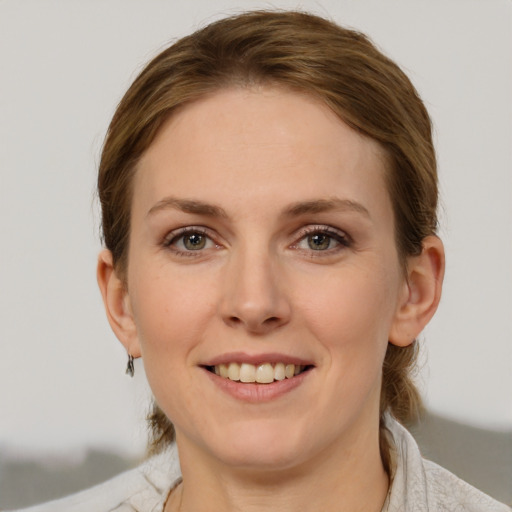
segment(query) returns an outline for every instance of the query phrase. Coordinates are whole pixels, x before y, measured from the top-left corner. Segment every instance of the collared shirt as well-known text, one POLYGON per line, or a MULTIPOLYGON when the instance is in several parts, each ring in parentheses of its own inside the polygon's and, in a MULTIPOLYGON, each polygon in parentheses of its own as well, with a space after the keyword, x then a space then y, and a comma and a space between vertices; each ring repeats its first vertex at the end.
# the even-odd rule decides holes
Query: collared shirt
MULTIPOLYGON (((495 500, 468 484, 438 465, 422 458, 418 447, 411 434, 394 419, 388 418, 387 427, 391 435, 393 450, 393 483, 382 512, 512 512, 511 508, 495 500)), ((172 446, 169 450, 150 459, 138 467, 90 489, 59 500, 26 509, 22 512, 162 512, 168 495, 181 479, 181 474, 176 447, 172 446)))

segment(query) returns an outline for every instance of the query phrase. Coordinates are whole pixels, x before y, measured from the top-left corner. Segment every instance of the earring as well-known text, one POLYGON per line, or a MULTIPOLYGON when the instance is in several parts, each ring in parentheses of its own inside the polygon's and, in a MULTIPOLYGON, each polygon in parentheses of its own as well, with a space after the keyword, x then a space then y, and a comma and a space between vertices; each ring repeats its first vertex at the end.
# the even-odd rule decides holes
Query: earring
POLYGON ((134 375, 134 359, 132 355, 130 354, 128 354, 128 361, 126 371, 125 373, 131 377, 135 376, 134 375))

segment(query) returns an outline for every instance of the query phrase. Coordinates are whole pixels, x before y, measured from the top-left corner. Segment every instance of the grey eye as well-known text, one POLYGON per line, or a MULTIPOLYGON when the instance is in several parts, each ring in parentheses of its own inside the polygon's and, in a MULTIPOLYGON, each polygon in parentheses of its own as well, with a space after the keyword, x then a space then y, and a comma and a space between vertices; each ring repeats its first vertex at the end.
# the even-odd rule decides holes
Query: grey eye
POLYGON ((207 237, 199 233, 190 233, 192 234, 187 234, 183 236, 183 246, 188 250, 200 250, 206 247, 207 237))
POLYGON ((308 236, 307 239, 308 247, 313 250, 318 251, 329 249, 333 240, 331 236, 321 233, 317 233, 308 236))

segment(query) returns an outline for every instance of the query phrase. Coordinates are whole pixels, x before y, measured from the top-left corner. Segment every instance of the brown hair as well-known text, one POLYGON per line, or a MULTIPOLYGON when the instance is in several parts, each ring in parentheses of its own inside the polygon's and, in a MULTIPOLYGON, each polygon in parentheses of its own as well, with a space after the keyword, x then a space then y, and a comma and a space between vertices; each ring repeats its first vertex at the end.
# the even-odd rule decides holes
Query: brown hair
MULTIPOLYGON (((117 272, 124 276, 128 261, 128 240, 130 229, 131 183, 138 161, 151 144, 160 128, 175 109, 223 88, 259 85, 279 85, 317 97, 327 105, 348 125, 380 143, 388 157, 386 179, 394 211, 398 253, 404 266, 407 256, 420 254, 424 237, 435 233, 437 225, 437 173, 429 115, 411 82, 396 64, 385 56, 360 32, 343 28, 328 20, 304 12, 254 11, 219 20, 178 41, 154 58, 138 76, 121 101, 110 125, 102 152, 98 180, 104 243, 112 253, 117 272)), ((387 410, 404 423, 418 414, 421 401, 411 376, 417 352, 417 341, 402 349, 389 343, 384 363, 380 406, 381 414, 381 450, 385 466, 389 468, 389 452, 383 432, 383 415, 387 410)), ((158 451, 173 439, 174 431, 171 423, 155 403, 150 419, 153 436, 153 451, 158 451)))

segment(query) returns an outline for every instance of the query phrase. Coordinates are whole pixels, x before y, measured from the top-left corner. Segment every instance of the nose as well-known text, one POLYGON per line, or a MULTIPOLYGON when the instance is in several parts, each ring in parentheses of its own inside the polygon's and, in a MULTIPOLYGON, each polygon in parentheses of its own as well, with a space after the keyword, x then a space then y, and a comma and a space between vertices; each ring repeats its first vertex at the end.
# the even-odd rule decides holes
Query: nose
POLYGON ((241 252, 231 258, 225 269, 222 297, 219 303, 220 313, 224 322, 231 327, 244 329, 249 333, 259 335, 266 334, 288 323, 291 316, 291 305, 285 289, 283 277, 277 261, 268 254, 262 254, 263 251, 253 252, 247 250, 241 252))

